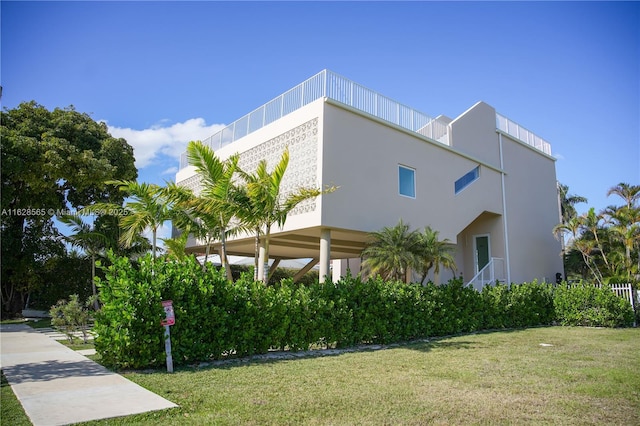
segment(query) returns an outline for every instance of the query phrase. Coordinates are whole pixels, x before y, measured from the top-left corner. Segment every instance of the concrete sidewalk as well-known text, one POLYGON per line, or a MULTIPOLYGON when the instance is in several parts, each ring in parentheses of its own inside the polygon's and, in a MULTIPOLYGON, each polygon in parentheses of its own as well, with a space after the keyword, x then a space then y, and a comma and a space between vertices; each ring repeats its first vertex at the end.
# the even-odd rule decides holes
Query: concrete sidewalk
POLYGON ((20 324, 0 325, 0 367, 34 426, 63 425, 80 422, 128 415, 176 407, 177 405, 151 392, 96 363, 26 325, 20 324))

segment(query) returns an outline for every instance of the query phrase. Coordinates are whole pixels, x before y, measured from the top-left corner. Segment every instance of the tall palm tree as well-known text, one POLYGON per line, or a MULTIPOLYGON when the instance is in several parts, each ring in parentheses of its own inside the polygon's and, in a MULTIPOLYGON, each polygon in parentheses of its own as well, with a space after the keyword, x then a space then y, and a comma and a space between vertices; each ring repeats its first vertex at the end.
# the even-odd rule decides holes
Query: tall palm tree
POLYGON ((95 227, 83 221, 81 215, 64 215, 57 218, 64 224, 70 227, 73 234, 64 238, 73 246, 82 249, 91 260, 91 277, 92 293, 94 297, 94 306, 96 310, 99 308, 97 297, 97 289, 95 283, 95 271, 96 257, 100 255, 104 250, 108 242, 108 237, 104 234, 96 230, 95 227))
POLYGON ((420 256, 422 239, 418 231, 410 231, 410 226, 401 220, 394 227, 383 227, 380 231, 369 233, 370 241, 361 254, 364 259, 363 266, 365 273, 373 275, 378 275, 387 280, 400 280, 407 281, 410 269, 420 264, 420 256))
POLYGON ((231 270, 228 264, 226 245, 226 240, 229 233, 229 228, 236 211, 233 201, 237 190, 233 180, 236 172, 239 156, 234 154, 225 161, 221 161, 210 147, 198 141, 191 141, 187 147, 187 157, 190 165, 194 166, 201 177, 202 188, 199 200, 195 200, 193 206, 203 226, 206 230, 205 234, 209 237, 220 241, 221 245, 220 255, 222 267, 226 270, 227 279, 232 280, 231 270))
POLYGON ((575 205, 581 203, 586 203, 588 202, 587 198, 577 195, 569 194, 569 187, 558 182, 558 190, 560 199, 560 203, 562 222, 566 223, 572 218, 577 216, 575 205))
POLYGON ((607 193, 607 196, 614 194, 619 196, 624 199, 628 208, 633 207, 636 203, 640 201, 640 185, 631 185, 627 183, 619 183, 619 184, 609 189, 607 193))
POLYGON ((633 204, 619 207, 611 206, 605 209, 605 213, 611 226, 609 228, 610 234, 624 249, 624 254, 620 256, 623 260, 625 274, 628 280, 632 280, 633 276, 640 271, 640 209, 633 204), (634 254, 638 258, 638 262, 634 266, 633 259, 634 254))
POLYGON ((594 256, 597 252, 600 252, 599 245, 595 238, 587 238, 587 234, 592 237, 591 232, 586 233, 596 221, 593 214, 590 219, 588 214, 583 215, 571 218, 568 222, 559 224, 554 227, 553 232, 558 238, 563 238, 565 234, 569 236, 569 247, 578 251, 581 255, 585 264, 592 273, 595 279, 602 285, 603 277, 595 261, 594 256))
POLYGON ((254 173, 249 174, 244 171, 239 172, 246 182, 245 203, 245 225, 258 231, 257 236, 263 235, 264 257, 262 261, 265 266, 263 276, 257 276, 258 279, 268 283, 269 275, 268 267, 270 234, 273 225, 283 226, 290 212, 303 201, 334 191, 337 187, 330 187, 323 190, 317 188, 305 187, 297 188, 288 193, 283 193, 281 186, 289 161, 289 151, 286 147, 280 159, 271 172, 269 172, 266 160, 260 161, 254 173))
POLYGON ((582 220, 581 226, 592 235, 596 245, 597 250, 600 252, 603 259, 607 268, 610 269, 610 265, 605 251, 601 240, 599 234, 602 228, 602 224, 604 220, 603 214, 595 214, 595 208, 591 207, 587 213, 581 216, 582 220))
POLYGON ((422 273, 421 283, 423 283, 432 268, 434 269, 435 283, 439 285, 439 280, 440 266, 450 270, 455 274, 457 268, 453 254, 455 250, 448 239, 439 240, 439 232, 434 230, 428 225, 420 235, 419 233, 420 245, 418 254, 419 258, 419 263, 418 268, 422 273))

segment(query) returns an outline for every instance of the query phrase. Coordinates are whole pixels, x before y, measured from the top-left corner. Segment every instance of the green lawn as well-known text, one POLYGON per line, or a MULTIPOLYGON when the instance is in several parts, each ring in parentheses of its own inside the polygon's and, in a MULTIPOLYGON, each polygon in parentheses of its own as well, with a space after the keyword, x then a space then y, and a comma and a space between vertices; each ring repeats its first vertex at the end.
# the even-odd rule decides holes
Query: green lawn
POLYGON ((181 406, 177 409, 96 422, 90 424, 339 424, 550 424, 605 424, 640 425, 640 329, 614 329, 549 327, 461 336, 381 350, 291 360, 236 362, 222 366, 178 369, 174 374, 159 372, 129 372, 123 375, 181 406))

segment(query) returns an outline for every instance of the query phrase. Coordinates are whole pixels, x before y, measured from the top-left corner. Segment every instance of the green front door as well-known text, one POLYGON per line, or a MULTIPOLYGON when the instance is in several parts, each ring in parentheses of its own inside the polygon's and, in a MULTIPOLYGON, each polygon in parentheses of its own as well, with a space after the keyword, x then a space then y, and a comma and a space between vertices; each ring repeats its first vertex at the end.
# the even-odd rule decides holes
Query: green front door
POLYGON ((484 235, 482 236, 475 236, 475 245, 476 267, 476 273, 489 263, 490 258, 489 247, 489 235, 484 235))

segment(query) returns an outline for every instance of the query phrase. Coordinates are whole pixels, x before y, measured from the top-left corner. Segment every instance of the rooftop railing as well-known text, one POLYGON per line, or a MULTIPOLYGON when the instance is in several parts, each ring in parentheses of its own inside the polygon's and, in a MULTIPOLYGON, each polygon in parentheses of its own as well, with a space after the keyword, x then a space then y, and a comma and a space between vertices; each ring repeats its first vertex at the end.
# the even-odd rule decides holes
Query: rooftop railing
MULTIPOLYGON (((449 137, 447 124, 434 119, 427 115, 402 104, 328 70, 324 70, 307 80, 237 120, 203 141, 215 151, 235 141, 322 97, 326 97, 388 122, 442 143, 449 146, 449 137)), ((182 153, 180 161, 180 169, 184 168, 188 165, 186 153, 182 153)))
POLYGON ((500 114, 496 113, 496 127, 500 130, 521 141, 551 156, 551 145, 546 141, 532 132, 500 114))

